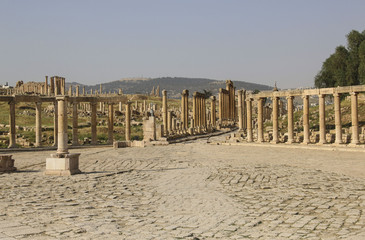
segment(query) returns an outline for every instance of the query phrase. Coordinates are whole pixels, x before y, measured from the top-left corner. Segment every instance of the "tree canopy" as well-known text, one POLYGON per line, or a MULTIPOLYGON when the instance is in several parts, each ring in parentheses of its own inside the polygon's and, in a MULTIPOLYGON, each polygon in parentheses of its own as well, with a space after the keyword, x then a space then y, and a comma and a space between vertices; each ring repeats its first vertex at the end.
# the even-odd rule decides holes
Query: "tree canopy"
POLYGON ((336 47, 335 52, 328 57, 323 63, 321 69, 315 77, 315 86, 319 88, 327 87, 346 86, 352 85, 365 84, 365 30, 361 33, 353 29, 347 36, 347 47, 341 46, 336 47))

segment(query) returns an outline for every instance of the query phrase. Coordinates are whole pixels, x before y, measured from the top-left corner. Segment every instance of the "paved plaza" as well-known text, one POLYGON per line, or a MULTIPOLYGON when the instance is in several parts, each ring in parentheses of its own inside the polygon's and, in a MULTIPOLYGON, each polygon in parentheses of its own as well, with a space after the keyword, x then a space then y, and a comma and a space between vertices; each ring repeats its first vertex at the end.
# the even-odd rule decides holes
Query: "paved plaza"
POLYGON ((129 148, 113 149, 109 147, 74 149, 70 152, 80 152, 80 167, 82 174, 66 177, 44 176, 45 160, 54 151, 22 152, 12 153, 18 172, 0 175, 0 239, 196 239, 365 239, 365 151, 345 151, 313 148, 273 147, 266 145, 245 144, 240 146, 215 145, 211 143, 224 139, 224 136, 190 142, 142 148, 129 148))

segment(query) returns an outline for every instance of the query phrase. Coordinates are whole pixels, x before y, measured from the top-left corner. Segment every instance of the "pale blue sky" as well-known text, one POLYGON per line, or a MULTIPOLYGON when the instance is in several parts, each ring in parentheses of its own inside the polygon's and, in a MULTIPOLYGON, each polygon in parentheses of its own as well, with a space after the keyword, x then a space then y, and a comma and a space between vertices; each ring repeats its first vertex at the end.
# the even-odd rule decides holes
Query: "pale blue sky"
POLYGON ((313 78, 320 69, 322 63, 334 50, 336 46, 346 43, 346 35, 353 29, 361 31, 365 30, 365 1, 361 0, 307 0, 303 1, 287 0, 256 1, 232 0, 139 0, 123 1, 101 0, 97 1, 87 0, 0 0, 0 85, 7 81, 12 84, 19 80, 28 81, 43 81, 45 75, 57 75, 66 77, 66 81, 74 81, 86 84, 94 84, 116 80, 126 77, 156 77, 173 76, 239 80, 271 85, 276 81, 280 88, 308 87, 313 86, 313 78))

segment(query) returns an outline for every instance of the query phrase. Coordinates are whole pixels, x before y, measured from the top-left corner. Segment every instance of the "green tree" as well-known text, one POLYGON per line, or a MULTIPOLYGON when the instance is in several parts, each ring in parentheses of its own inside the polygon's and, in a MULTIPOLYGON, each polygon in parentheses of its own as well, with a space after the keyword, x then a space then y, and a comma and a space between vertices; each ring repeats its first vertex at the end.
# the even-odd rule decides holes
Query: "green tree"
POLYGON ((359 64, 360 62, 358 52, 359 47, 361 43, 365 38, 365 36, 357 31, 353 30, 347 35, 347 39, 349 55, 347 64, 346 79, 347 85, 354 85, 359 84, 358 73, 359 64))
MULTIPOLYGON (((360 45, 358 50, 359 62, 358 75, 360 85, 361 84, 365 84, 365 39, 360 45)), ((365 34, 365 31, 362 33, 365 34)))

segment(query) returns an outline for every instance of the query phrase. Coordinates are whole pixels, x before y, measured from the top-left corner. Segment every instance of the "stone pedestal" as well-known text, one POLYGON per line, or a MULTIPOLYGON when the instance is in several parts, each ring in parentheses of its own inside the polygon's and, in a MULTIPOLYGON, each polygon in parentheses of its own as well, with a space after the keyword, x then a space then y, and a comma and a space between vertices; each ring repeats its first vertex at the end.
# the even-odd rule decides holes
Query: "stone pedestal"
POLYGON ((11 172, 16 171, 16 168, 14 166, 14 159, 12 159, 12 155, 0 155, 0 172, 11 172))
POLYGON ((67 154, 61 155, 55 154, 51 154, 51 158, 47 158, 46 161, 46 171, 43 173, 46 175, 67 176, 69 176, 75 174, 82 173, 79 169, 79 158, 80 154, 79 153, 75 153, 73 154, 67 154))

